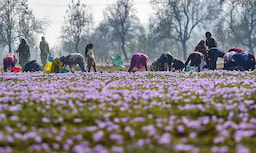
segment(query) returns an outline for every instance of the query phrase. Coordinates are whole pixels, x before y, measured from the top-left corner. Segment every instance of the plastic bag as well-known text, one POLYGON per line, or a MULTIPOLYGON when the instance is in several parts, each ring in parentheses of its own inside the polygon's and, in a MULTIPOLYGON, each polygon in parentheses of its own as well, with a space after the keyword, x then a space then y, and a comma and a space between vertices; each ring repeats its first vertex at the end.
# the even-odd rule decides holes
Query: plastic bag
POLYGON ((63 68, 58 72, 61 73, 68 73, 70 71, 68 69, 64 68, 63 68))
POLYGON ((118 67, 123 68, 124 66, 123 61, 120 55, 118 54, 114 55, 116 56, 112 56, 110 57, 112 61, 114 67, 118 67))
POLYGON ((186 70, 188 71, 186 72, 196 72, 197 70, 197 68, 193 66, 188 66, 186 70))
POLYGON ((50 73, 51 71, 52 62, 47 62, 47 63, 44 67, 44 68, 43 72, 46 73, 50 73))
POLYGON ((13 67, 11 70, 11 72, 19 72, 20 70, 20 68, 18 67, 13 67))
POLYGON ((53 61, 53 56, 52 55, 48 55, 48 61, 51 62, 53 61))

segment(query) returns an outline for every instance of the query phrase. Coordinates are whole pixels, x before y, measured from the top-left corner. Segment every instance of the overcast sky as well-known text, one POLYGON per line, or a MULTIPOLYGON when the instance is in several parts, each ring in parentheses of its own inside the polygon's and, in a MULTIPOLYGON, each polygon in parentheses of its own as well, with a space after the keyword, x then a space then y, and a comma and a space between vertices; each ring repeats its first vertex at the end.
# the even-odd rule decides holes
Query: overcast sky
MULTIPOLYGON (((60 28, 63 23, 65 12, 68 6, 68 4, 71 4, 71 0, 28 0, 29 7, 33 10, 34 13, 37 18, 47 18, 50 22, 50 26, 47 30, 45 34, 47 40, 51 46, 56 45, 57 45, 57 39, 60 35, 60 28)), ((93 13, 94 21, 96 25, 100 22, 99 21, 103 20, 103 15, 102 11, 110 4, 116 3, 117 0, 81 0, 82 3, 86 3, 87 5, 91 7, 93 13)), ((136 14, 139 18, 142 24, 148 24, 148 20, 151 13, 152 13, 152 9, 150 5, 150 0, 134 0, 134 8, 135 8, 137 12, 136 14)), ((38 36, 39 42, 41 36, 38 36)))

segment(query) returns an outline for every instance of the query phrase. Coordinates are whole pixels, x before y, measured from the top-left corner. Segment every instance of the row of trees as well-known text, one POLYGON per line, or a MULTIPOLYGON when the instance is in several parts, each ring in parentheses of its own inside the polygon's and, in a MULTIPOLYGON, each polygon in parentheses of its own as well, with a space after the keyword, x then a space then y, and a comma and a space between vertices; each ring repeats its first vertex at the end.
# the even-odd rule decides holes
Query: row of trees
POLYGON ((84 42, 80 50, 83 51, 84 45, 89 42, 94 42, 95 46, 95 51, 97 58, 103 62, 107 61, 110 55, 118 52, 122 54, 126 60, 135 52, 143 52, 147 54, 152 58, 157 57, 161 52, 170 51, 176 58, 186 59, 188 55, 187 54, 192 51, 196 45, 201 39, 205 39, 204 35, 206 31, 210 31, 214 34, 218 41, 219 47, 225 50, 234 46, 240 46, 250 53, 254 55, 255 42, 255 32, 254 28, 255 26, 256 2, 253 0, 208 0, 201 1, 195 0, 151 0, 151 4, 154 10, 154 14, 150 17, 149 26, 147 27, 142 26, 139 20, 136 16, 134 5, 132 0, 119 0, 117 3, 109 6, 104 10, 104 20, 90 33, 83 37, 84 42))
MULTIPOLYGON (((87 43, 91 42, 95 45, 94 52, 98 62, 108 62, 110 56, 119 53, 123 56, 126 61, 136 52, 142 52, 147 54, 151 59, 156 57, 163 52, 168 51, 172 53, 177 58, 186 59, 188 53, 192 51, 198 42, 204 38, 205 31, 211 31, 217 39, 219 47, 225 50, 234 46, 239 46, 254 55, 254 51, 256 43, 255 39, 256 9, 256 2, 253 0, 205 0, 201 1, 197 0, 151 0, 151 5, 154 11, 149 20, 149 25, 146 27, 142 25, 136 15, 136 11, 132 0, 119 0, 114 4, 107 6, 104 11, 104 19, 94 28, 93 15, 91 9, 88 5, 80 3, 80 0, 72 0, 67 9, 61 33, 61 46, 60 50, 67 53, 76 52, 84 53, 84 50, 87 43)), ((31 45, 35 45, 35 35, 44 32, 48 25, 46 20, 36 19, 31 11, 28 7, 26 0, 0 0, 1 4, 0 13, 0 45, 5 47, 8 46, 10 53, 12 50, 12 46, 19 37, 25 37, 31 45)))
POLYGON ((29 43, 33 46, 36 42, 35 38, 38 33, 43 33, 46 29, 48 25, 47 21, 44 19, 37 19, 33 14, 32 10, 28 8, 27 0, 0 0, 1 5, 0 6, 0 44, 4 47, 8 46, 8 51, 12 53, 12 48, 19 38, 23 37, 27 39, 29 43))

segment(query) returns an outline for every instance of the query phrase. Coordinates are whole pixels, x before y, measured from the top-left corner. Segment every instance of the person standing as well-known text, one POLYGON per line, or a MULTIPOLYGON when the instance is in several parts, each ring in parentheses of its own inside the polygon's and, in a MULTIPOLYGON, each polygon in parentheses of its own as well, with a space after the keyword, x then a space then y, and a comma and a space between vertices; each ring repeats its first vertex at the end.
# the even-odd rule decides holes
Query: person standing
POLYGON ((41 60, 44 68, 45 64, 46 66, 47 60, 47 55, 50 54, 51 56, 51 51, 50 53, 48 42, 46 41, 44 36, 42 36, 41 39, 39 47, 41 51, 41 55, 40 53, 41 57, 41 60))
POLYGON ((217 47, 217 42, 215 38, 214 38, 210 32, 206 32, 205 34, 206 38, 206 47, 207 45, 209 50, 213 47, 217 47))
POLYGON ((30 58, 30 46, 29 46, 24 38, 21 38, 19 47, 18 48, 16 52, 19 54, 19 64, 20 64, 23 69, 25 65, 29 60, 30 58))
POLYGON ((210 57, 206 59, 207 64, 210 70, 215 70, 217 66, 216 63, 217 65, 217 59, 218 57, 222 57, 222 59, 224 55, 224 51, 221 49, 217 48, 217 42, 215 38, 214 38, 210 32, 206 32, 205 34, 206 38, 206 47, 207 45, 209 50, 208 53, 208 57, 210 57))
POLYGON ((91 43, 87 45, 85 49, 85 56, 87 59, 87 67, 89 73, 92 65, 92 67, 93 67, 95 72, 97 72, 95 59, 94 54, 92 48, 93 50, 93 43, 92 45, 91 43))

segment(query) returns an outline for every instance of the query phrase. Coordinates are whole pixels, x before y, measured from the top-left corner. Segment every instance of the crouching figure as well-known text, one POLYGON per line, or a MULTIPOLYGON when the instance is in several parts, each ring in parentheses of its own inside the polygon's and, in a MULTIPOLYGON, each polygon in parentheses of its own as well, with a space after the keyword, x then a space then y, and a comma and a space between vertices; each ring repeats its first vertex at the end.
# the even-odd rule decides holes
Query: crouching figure
POLYGON ((148 57, 148 56, 142 53, 137 53, 133 55, 131 59, 130 68, 129 66, 128 72, 131 72, 134 67, 137 67, 139 71, 142 71, 144 66, 147 72, 148 71, 147 64, 149 58, 148 57))
POLYGON ((173 58, 169 52, 165 52, 167 53, 162 53, 160 57, 158 58, 153 62, 152 63, 150 67, 151 71, 171 71, 172 66, 173 58))
POLYGON ((197 51, 193 51, 189 56, 186 61, 185 64, 185 71, 187 71, 187 66, 190 61, 190 66, 198 67, 198 71, 199 73, 202 69, 205 63, 204 61, 204 57, 203 53, 197 51))
POLYGON ((7 72, 7 69, 11 70, 14 66, 15 68, 15 63, 16 65, 17 61, 16 57, 14 53, 9 53, 4 57, 3 61, 4 67, 4 71, 7 72))
POLYGON ((71 72, 74 72, 73 66, 74 67, 78 64, 80 68, 81 71, 83 72, 87 72, 84 66, 84 56, 83 58, 82 54, 78 53, 73 53, 67 56, 62 56, 60 57, 60 61, 63 62, 64 66, 65 69, 68 64, 69 67, 71 72))

